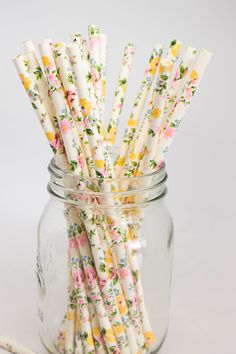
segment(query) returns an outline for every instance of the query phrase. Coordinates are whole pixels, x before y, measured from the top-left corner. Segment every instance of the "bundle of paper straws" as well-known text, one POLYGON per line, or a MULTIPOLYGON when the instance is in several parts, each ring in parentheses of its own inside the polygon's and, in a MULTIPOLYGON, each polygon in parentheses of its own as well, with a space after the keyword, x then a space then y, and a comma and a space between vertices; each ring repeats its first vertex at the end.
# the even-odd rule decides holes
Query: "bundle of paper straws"
MULTIPOLYGON (((129 76, 135 52, 135 46, 129 43, 125 47, 112 110, 108 124, 105 129, 106 53, 107 39, 98 26, 90 25, 88 32, 88 41, 79 33, 73 34, 73 43, 68 45, 64 43, 55 43, 47 39, 38 45, 41 59, 39 60, 34 44, 30 40, 24 43, 26 53, 13 59, 18 73, 55 156, 56 163, 66 171, 71 171, 82 179, 86 177, 97 178, 99 191, 106 193, 111 191, 111 185, 105 182, 107 178, 137 177, 155 171, 162 165, 168 149, 196 91, 211 56, 207 50, 203 49, 199 51, 191 47, 182 50, 179 40, 172 40, 168 48, 164 49, 162 45, 157 44, 151 53, 142 81, 132 108, 120 147, 114 162, 111 158, 110 152, 115 143, 119 119, 121 115, 129 76), (152 89, 151 96, 147 104, 148 95, 152 89), (142 115, 146 105, 146 113, 142 115)), ((151 326, 145 303, 139 267, 135 253, 126 244, 128 229, 120 215, 110 211, 103 212, 100 218, 96 219, 91 209, 83 210, 71 205, 64 208, 68 224, 69 250, 69 260, 68 265, 70 270, 68 308, 55 344, 58 351, 62 353, 121 353, 125 354, 150 353, 157 343, 151 326)), ((109 203, 117 203, 110 196, 109 203)), ((94 200, 90 203, 99 204, 99 200, 94 200)))

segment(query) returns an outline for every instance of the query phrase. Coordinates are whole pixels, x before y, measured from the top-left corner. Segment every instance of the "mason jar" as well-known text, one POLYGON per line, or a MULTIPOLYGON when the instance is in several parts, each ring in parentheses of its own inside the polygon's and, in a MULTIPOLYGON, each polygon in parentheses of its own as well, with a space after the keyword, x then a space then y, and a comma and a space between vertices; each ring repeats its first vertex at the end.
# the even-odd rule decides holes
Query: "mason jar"
POLYGON ((165 203, 167 173, 164 164, 159 170, 147 175, 116 179, 86 179, 64 171, 58 167, 54 159, 49 164, 50 179, 48 186, 50 198, 43 212, 39 223, 38 234, 37 268, 38 290, 38 320, 40 337, 46 349, 51 353, 141 353, 157 353, 167 334, 171 278, 173 235, 173 226, 172 219, 165 203))

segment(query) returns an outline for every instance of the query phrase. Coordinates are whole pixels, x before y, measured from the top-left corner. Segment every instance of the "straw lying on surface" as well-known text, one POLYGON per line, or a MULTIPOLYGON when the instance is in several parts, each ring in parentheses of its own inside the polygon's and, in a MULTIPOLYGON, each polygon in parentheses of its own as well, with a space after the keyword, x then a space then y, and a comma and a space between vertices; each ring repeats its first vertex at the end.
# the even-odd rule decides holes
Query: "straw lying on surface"
MULTIPOLYGON (((128 214, 112 210, 101 210, 99 203, 122 206, 121 201, 114 199, 111 192, 121 187, 117 183, 111 184, 105 182, 104 178, 127 177, 139 176, 157 169, 162 163, 169 146, 194 94, 211 55, 206 49, 201 51, 194 65, 196 50, 190 47, 184 52, 182 61, 177 65, 181 47, 180 41, 172 40, 164 57, 162 45, 157 44, 151 54, 142 83, 133 106, 119 151, 113 164, 108 147, 114 145, 120 116, 123 106, 128 76, 134 54, 134 45, 127 45, 124 54, 113 107, 108 124, 107 134, 104 133, 106 70, 106 37, 97 25, 89 26, 88 43, 79 32, 72 35, 73 43, 68 45, 44 40, 39 46, 43 67, 41 66, 32 41, 24 42, 27 53, 14 59, 19 75, 60 167, 83 178, 98 178, 90 187, 80 184, 81 193, 89 188, 98 191, 108 193, 100 198, 87 199, 92 208, 83 209, 75 205, 65 205, 65 215, 68 227, 68 301, 67 312, 55 343, 60 353, 112 353, 135 354, 148 352, 158 344, 149 319, 137 256, 128 236, 132 226, 128 221, 128 214), (142 115, 149 92, 154 81, 156 81, 144 118, 142 115)), ((140 228, 144 215, 137 212, 134 220, 140 228)), ((65 196, 73 200, 74 195, 71 193, 65 196)), ((65 185, 72 188, 69 182, 65 180, 65 185)), ((139 238, 138 228, 134 237, 139 238)))
POLYGON ((0 335, 0 348, 2 348, 14 354, 37 354, 37 352, 30 349, 18 343, 0 335))

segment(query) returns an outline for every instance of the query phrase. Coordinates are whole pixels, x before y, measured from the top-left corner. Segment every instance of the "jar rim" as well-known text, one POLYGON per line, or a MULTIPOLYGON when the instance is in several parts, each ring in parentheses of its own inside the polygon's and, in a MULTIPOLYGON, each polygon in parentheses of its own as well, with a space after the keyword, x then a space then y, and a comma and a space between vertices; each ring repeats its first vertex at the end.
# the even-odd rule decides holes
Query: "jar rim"
POLYGON ((48 184, 48 190, 51 195, 64 202, 83 205, 82 199, 89 200, 89 198, 97 198, 101 201, 101 200, 106 202, 98 205, 113 208, 117 208, 118 204, 111 203, 106 201, 115 200, 122 201, 122 208, 127 207, 131 207, 135 204, 141 204, 159 199, 165 196, 167 192, 166 184, 167 176, 164 163, 158 170, 146 175, 140 176, 120 178, 92 178, 82 177, 74 173, 63 170, 57 165, 55 159, 52 159, 48 167, 50 175, 50 181, 48 184), (135 203, 133 203, 133 197, 135 197, 135 203))
POLYGON ((114 177, 116 178, 104 177, 105 178, 98 177, 94 178, 94 177, 81 176, 76 174, 72 171, 67 171, 58 166, 57 162, 56 164, 56 159, 57 158, 53 157, 50 162, 48 166, 48 170, 50 174, 52 173, 62 178, 69 177, 77 178, 78 180, 81 179, 81 180, 93 183, 97 183, 100 181, 109 182, 120 183, 134 181, 134 182, 143 181, 146 179, 150 179, 150 177, 153 177, 165 174, 167 176, 166 170, 166 166, 165 162, 162 162, 158 169, 155 170, 150 173, 138 176, 126 177, 128 176, 122 177, 114 177))

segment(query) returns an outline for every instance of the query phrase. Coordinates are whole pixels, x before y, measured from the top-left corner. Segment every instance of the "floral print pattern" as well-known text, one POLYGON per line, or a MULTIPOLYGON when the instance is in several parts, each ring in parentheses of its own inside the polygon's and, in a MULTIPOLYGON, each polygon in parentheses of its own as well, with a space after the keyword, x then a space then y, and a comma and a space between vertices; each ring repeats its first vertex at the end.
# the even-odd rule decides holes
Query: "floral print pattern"
POLYGON ((125 130, 121 145, 119 151, 117 158, 115 162, 115 167, 116 175, 119 176, 122 169, 125 163, 125 159, 127 155, 131 142, 133 139, 136 132, 136 128, 140 118, 143 109, 144 103, 146 99, 152 84, 162 53, 162 45, 157 45, 152 52, 145 72, 144 78, 141 84, 141 86, 138 92, 130 115, 128 120, 128 124, 125 130))
POLYGON ((108 124, 106 140, 109 144, 113 146, 115 142, 117 131, 117 127, 119 123, 119 119, 123 108, 124 103, 124 99, 125 93, 127 89, 127 82, 135 52, 135 46, 129 43, 125 48, 122 61, 122 65, 117 87, 116 89, 112 112, 110 120, 108 124))
MULTIPOLYGON (((130 204, 135 203, 135 198, 131 196, 113 199, 111 192, 119 187, 116 183, 109 184, 103 179, 123 175, 130 177, 147 173, 159 167, 193 97, 210 56, 205 50, 201 51, 199 59, 189 74, 189 68, 196 53, 193 48, 187 49, 183 59, 175 72, 174 78, 169 89, 169 83, 173 66, 178 57, 181 46, 180 41, 174 40, 170 44, 166 58, 162 58, 162 46, 158 45, 152 53, 139 91, 129 119, 120 151, 115 163, 115 173, 104 137, 103 118, 105 90, 105 48, 106 39, 98 26, 89 26, 89 43, 79 34, 74 34, 74 43, 67 48, 64 43, 52 44, 45 40, 39 47, 44 70, 40 66, 34 52, 16 58, 15 63, 24 88, 39 119, 48 140, 57 158, 62 157, 62 165, 80 177, 78 185, 79 194, 68 192, 66 196, 72 201, 81 200, 81 208, 72 203, 65 204, 65 216, 68 228, 68 302, 66 311, 56 343, 59 352, 63 354, 73 353, 143 353, 154 345, 157 341, 150 324, 144 297, 136 249, 130 246, 130 242, 138 238, 143 217, 138 210, 134 210, 133 223, 126 220, 130 212, 122 213, 112 210, 102 210, 98 205, 104 201, 113 207, 123 202, 130 204), (140 115, 157 70, 157 83, 145 117, 139 132, 133 141, 140 115), (102 191, 97 199, 91 192, 87 197, 83 191, 102 191), (98 177, 94 183, 86 181, 86 177, 98 177)), ((127 89, 127 81, 134 53, 134 45, 128 44, 125 49, 111 118, 108 127, 107 142, 112 146, 115 142, 118 122, 124 103, 124 95, 127 89)), ((66 180, 68 188, 73 187, 66 180)))

